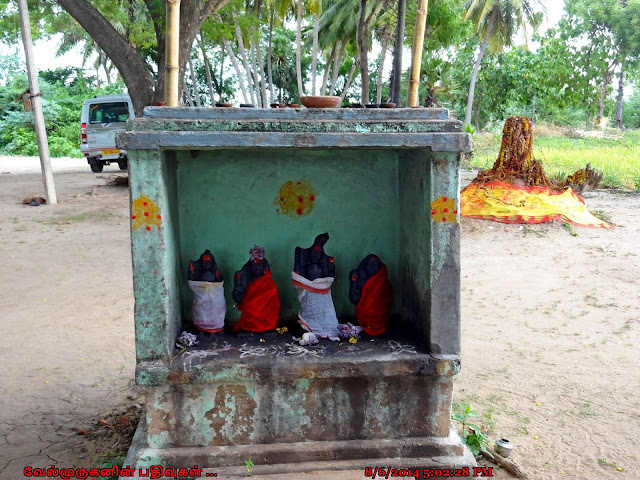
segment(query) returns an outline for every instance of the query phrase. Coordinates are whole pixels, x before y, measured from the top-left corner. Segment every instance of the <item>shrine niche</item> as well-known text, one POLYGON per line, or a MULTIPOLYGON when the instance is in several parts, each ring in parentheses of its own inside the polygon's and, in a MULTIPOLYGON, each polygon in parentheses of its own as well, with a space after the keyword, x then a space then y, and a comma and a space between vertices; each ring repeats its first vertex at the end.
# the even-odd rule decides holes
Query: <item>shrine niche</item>
POLYGON ((391 458, 394 466, 470 466, 475 462, 449 423, 454 376, 460 370, 460 267, 458 210, 460 152, 471 150, 470 135, 443 109, 350 109, 236 108, 202 109, 147 107, 143 118, 130 120, 127 133, 118 134, 117 146, 128 151, 132 207, 132 246, 136 336, 136 382, 147 390, 146 414, 126 462, 139 468, 159 464, 174 468, 193 461, 206 471, 242 475, 249 456, 255 464, 254 473, 305 472, 326 461, 327 468, 358 468, 391 458), (190 280, 218 284, 226 305, 223 330, 198 328, 190 280), (138 215, 150 206, 151 199, 160 217, 144 222, 138 215))

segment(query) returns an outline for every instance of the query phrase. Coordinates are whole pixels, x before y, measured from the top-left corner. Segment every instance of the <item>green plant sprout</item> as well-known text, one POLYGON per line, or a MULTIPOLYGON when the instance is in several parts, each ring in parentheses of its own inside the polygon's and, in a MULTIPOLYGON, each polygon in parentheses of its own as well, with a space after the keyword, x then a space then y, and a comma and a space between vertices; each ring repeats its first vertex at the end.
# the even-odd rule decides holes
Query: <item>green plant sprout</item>
POLYGON ((245 461, 245 467, 247 471, 249 477, 253 476, 252 475, 252 470, 255 465, 254 464, 251 459, 250 457, 249 459, 245 461))
POLYGON ((477 413, 471 409, 470 405, 466 403, 456 403, 453 407, 451 419, 462 423, 462 431, 459 435, 463 443, 467 445, 473 455, 477 456, 484 453, 493 458, 493 455, 488 451, 489 439, 481 430, 478 426, 470 422, 470 419, 477 417, 477 413))

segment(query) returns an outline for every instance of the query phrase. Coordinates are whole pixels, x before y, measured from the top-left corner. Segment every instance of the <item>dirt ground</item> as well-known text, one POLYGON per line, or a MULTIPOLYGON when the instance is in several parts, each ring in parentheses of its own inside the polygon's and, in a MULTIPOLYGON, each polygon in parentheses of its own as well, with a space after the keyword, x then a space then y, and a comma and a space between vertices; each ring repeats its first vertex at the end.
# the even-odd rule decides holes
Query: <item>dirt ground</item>
MULTIPOLYGON (((506 437, 516 446, 512 458, 533 480, 640 478, 640 392, 639 334, 640 330, 640 195, 599 191, 585 195, 588 207, 605 215, 618 226, 612 230, 566 227, 557 223, 534 226, 506 225, 478 220, 462 219, 462 281, 463 337, 462 371, 456 382, 455 402, 468 402, 493 439, 506 437)), ((43 194, 37 159, 0 157, 0 330, 4 344, 0 352, 0 406, 0 480, 20 479, 25 466, 49 467, 96 466, 95 457, 126 451, 125 434, 132 429, 143 398, 132 382, 135 362, 128 200, 128 189, 107 187, 106 180, 120 172, 113 165, 100 174, 92 174, 84 160, 55 160, 54 169, 59 205, 33 207, 20 204, 24 197, 43 194)), ((507 472, 495 470, 494 478, 512 478, 507 472)), ((348 478, 328 473, 321 478, 348 478)))

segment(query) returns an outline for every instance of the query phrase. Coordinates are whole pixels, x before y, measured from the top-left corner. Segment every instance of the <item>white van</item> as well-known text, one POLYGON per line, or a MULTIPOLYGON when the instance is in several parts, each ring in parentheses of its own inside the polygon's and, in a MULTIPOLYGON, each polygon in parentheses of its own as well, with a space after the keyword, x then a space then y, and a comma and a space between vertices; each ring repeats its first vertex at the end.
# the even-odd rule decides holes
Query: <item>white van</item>
POLYGON ((81 150, 87 159, 92 171, 96 173, 102 172, 104 165, 108 165, 112 162, 116 162, 121 170, 127 170, 127 151, 115 148, 115 133, 125 130, 126 121, 135 116, 132 101, 128 95, 109 95, 107 96, 98 96, 84 101, 81 116, 81 150))

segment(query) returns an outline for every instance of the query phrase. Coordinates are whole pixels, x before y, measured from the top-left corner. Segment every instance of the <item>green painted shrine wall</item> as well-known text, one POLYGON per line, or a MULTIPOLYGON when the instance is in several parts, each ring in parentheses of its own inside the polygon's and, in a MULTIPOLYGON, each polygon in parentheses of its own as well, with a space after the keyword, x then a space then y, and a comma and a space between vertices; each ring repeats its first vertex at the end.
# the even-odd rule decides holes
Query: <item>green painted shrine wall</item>
POLYGON ((432 195, 431 174, 431 153, 427 150, 414 150, 403 151, 398 179, 401 207, 399 225, 399 240, 401 245, 411 245, 415 247, 402 249, 399 255, 399 264, 403 266, 400 272, 400 282, 403 288, 400 307, 404 318, 410 319, 424 334, 429 342, 429 330, 424 327, 424 322, 429 320, 429 290, 431 286, 431 243, 432 234, 431 209, 430 204, 432 195))
MULTIPOLYGON (((419 206, 425 199, 417 189, 407 189, 400 202, 398 167, 402 153, 390 150, 315 150, 303 149, 255 150, 236 149, 201 151, 194 159, 188 150, 177 152, 177 212, 179 224, 180 261, 184 279, 181 295, 183 315, 191 319, 192 294, 186 282, 187 261, 197 259, 206 248, 211 250, 225 279, 225 294, 227 302, 227 318, 233 320, 240 318, 232 300, 233 274, 249 259, 249 249, 256 243, 265 247, 281 300, 281 317, 296 316, 299 304, 291 280, 295 246, 309 247, 318 233, 329 232, 330 238, 325 247, 326 253, 336 259, 336 280, 331 290, 338 315, 354 315, 354 309, 348 298, 348 274, 369 253, 378 254, 388 267, 392 284, 398 289, 398 265, 401 260, 400 229, 401 218, 414 220, 415 216, 400 213, 400 204, 410 211, 413 197, 419 206), (308 215, 292 217, 278 212, 279 190, 285 182, 304 179, 314 187, 316 196, 313 209, 308 215)), ((431 217, 427 215, 420 220, 425 226, 417 228, 423 241, 431 217)), ((423 150, 424 172, 428 171, 427 153, 423 150)))

